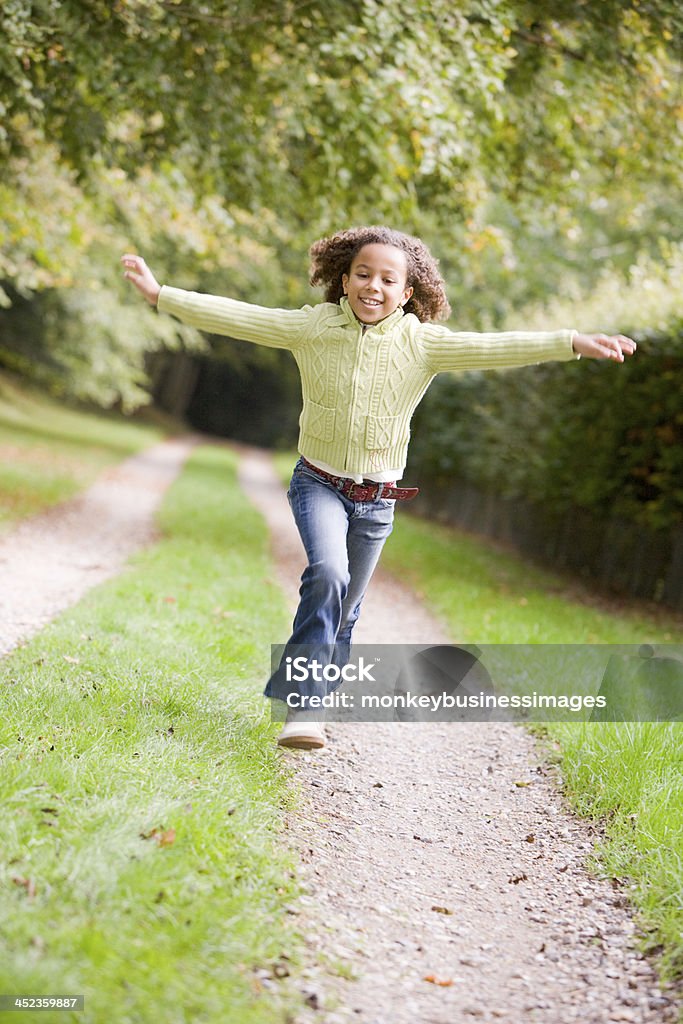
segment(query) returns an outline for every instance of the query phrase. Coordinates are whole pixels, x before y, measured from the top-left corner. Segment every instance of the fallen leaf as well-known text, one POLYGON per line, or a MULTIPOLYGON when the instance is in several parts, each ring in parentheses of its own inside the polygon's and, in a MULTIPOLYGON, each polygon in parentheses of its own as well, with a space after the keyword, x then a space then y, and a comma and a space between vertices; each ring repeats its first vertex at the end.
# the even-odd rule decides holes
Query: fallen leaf
POLYGON ((175 597, 171 596, 167 596, 163 599, 165 603, 170 603, 168 604, 176 603, 177 599, 175 597))
POLYGON ((520 874, 512 876, 508 878, 508 882, 512 884, 519 884, 520 882, 528 880, 528 876, 524 873, 520 873, 520 874))
POLYGON ((527 787, 531 785, 531 781, 516 781, 515 780, 514 785, 519 788, 527 787))
POLYGON ((532 843, 535 842, 535 836, 532 832, 525 837, 525 841, 528 843, 532 843))
POLYGON ((160 847, 172 846, 176 838, 176 833, 175 829, 171 828, 166 830, 159 835, 155 837, 157 842, 160 847))
POLYGON ((431 908, 432 911, 446 915, 452 915, 453 911, 445 907, 437 905, 433 905, 431 908))
POLYGON ((75 657, 64 655, 63 658, 64 661, 71 664, 80 664, 80 659, 77 657, 75 657))
POLYGON ((34 879, 21 876, 15 876, 11 879, 15 885, 25 888, 28 898, 32 899, 36 893, 36 887, 34 879))
POLYGON ((423 980, 436 985, 443 987, 450 987, 453 983, 453 979, 440 979, 436 977, 433 973, 428 975, 424 976, 423 980))
POLYGON ((141 832, 140 837, 145 840, 154 839, 160 847, 170 846, 174 843, 176 836, 176 832, 174 828, 165 829, 156 827, 147 832, 141 832))

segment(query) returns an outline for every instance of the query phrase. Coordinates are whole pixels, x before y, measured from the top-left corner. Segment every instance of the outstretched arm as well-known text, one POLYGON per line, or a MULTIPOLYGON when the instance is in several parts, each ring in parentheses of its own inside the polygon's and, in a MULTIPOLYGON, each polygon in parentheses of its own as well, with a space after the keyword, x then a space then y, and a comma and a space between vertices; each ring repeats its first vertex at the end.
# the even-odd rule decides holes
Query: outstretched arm
POLYGON ((148 302, 164 313, 170 313, 185 323, 209 333, 252 342, 268 347, 285 349, 293 352, 308 337, 313 309, 309 306, 293 310, 268 308, 224 297, 205 294, 160 285, 141 256, 126 253, 121 259, 124 269, 124 277, 131 281, 148 302))
POLYGON ((625 356, 633 355, 636 349, 636 343, 625 335, 586 334, 576 333, 573 338, 573 349, 578 354, 589 358, 602 359, 613 359, 623 363, 625 356))
POLYGON ((623 335, 583 334, 574 330, 563 330, 547 332, 507 332, 485 333, 453 332, 441 324, 426 323, 419 326, 418 337, 427 365, 432 372, 496 369, 525 366, 553 360, 567 361, 581 356, 623 362, 626 355, 632 355, 636 347, 635 342, 623 335))
POLYGON ((156 307, 161 287, 141 256, 126 254, 121 258, 121 262, 125 268, 124 277, 132 282, 150 304, 156 307))

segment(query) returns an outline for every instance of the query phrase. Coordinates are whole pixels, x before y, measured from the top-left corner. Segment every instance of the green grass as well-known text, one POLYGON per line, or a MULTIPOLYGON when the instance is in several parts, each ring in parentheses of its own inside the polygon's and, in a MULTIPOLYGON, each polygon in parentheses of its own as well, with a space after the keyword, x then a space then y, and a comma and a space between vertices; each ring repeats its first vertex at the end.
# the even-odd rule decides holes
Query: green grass
POLYGON ((265 983, 255 970, 268 971, 288 957, 294 974, 299 943, 284 907, 296 892, 295 864, 281 840, 282 813, 291 798, 261 687, 267 674, 270 642, 285 631, 287 617, 282 598, 270 579, 264 527, 236 488, 234 456, 222 447, 200 447, 166 498, 161 517, 163 541, 139 557, 120 577, 95 591, 26 646, 3 661, 0 679, 4 712, 0 730, 0 797, 5 810, 0 841, 0 993, 85 993, 85 1013, 43 1012, 35 1020, 128 1024, 237 1021, 241 1024, 283 1022, 293 998, 282 981, 265 983))
POLYGON ((446 622, 461 642, 480 643, 608 643, 679 642, 683 637, 683 617, 632 602, 608 600, 569 578, 532 565, 504 547, 456 530, 404 514, 399 510, 394 531, 383 556, 384 565, 400 572, 446 622))
POLYGON ((606 837, 600 848, 595 865, 596 870, 615 880, 639 910, 639 923, 644 933, 644 949, 661 954, 661 967, 665 978, 681 980, 683 973, 683 723, 606 723, 556 724, 549 727, 549 736, 560 742, 562 753, 562 770, 567 792, 575 809, 593 819, 604 821, 606 837))
POLYGON ((77 410, 63 405, 33 389, 18 384, 9 376, 0 374, 0 533, 22 518, 68 498, 84 488, 101 470, 158 439, 161 431, 140 421, 127 420, 122 417, 77 410))
MULTIPOLYGON (((577 812, 604 823, 605 835, 594 869, 616 880, 638 909, 646 949, 662 953, 661 966, 666 979, 683 978, 683 723, 594 723, 552 723, 535 729, 545 740, 545 749, 559 764, 567 797, 577 812)), ((565 577, 534 567, 506 549, 450 528, 398 513, 395 529, 383 556, 383 564, 413 586, 447 627, 456 642, 492 644, 535 643, 680 643, 683 639, 683 618, 663 610, 634 603, 608 601, 565 577)))

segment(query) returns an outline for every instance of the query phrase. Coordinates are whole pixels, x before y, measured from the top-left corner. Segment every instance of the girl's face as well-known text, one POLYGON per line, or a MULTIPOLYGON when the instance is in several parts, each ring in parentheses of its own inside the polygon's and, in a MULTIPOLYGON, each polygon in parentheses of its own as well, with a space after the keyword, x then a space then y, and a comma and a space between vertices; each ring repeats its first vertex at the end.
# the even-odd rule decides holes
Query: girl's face
POLYGON ((342 284, 354 314, 362 323, 375 324, 391 314, 396 308, 405 304, 413 293, 413 288, 407 286, 407 260, 403 251, 395 246, 381 243, 371 243, 362 247, 353 259, 349 274, 342 275, 342 284))

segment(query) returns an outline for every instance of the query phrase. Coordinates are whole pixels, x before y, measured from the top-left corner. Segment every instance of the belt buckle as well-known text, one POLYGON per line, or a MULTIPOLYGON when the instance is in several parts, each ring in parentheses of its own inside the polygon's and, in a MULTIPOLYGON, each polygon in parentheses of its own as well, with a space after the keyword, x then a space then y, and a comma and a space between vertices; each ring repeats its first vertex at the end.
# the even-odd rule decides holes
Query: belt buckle
POLYGON ((353 501, 361 501, 366 502, 376 500, 380 493, 380 488, 388 486, 379 482, 371 481, 357 483, 351 480, 347 487, 342 490, 346 497, 353 501), (357 498, 356 494, 358 488, 363 494, 363 498, 357 498))
POLYGON ((363 483, 358 486, 363 488, 365 495, 364 501, 372 502, 378 499, 381 490, 383 486, 380 482, 370 481, 365 481, 364 479, 363 483))

